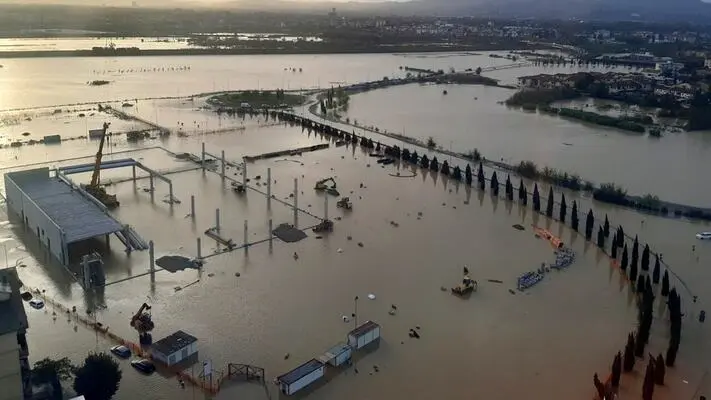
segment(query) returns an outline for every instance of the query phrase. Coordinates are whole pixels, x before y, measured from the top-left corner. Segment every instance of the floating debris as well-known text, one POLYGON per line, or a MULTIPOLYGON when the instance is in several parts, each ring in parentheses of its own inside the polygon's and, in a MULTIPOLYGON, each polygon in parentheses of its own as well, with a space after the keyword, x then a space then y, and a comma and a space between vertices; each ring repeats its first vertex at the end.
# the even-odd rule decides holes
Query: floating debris
POLYGON ((512 225, 512 227, 520 231, 526 230, 525 229, 525 227, 519 224, 516 224, 512 225))
POLYGON ((488 282, 503 284, 503 281, 496 279, 488 279, 488 282))
POLYGON ((358 242, 358 244, 357 245, 362 248, 363 246, 364 248, 364 244, 362 242, 358 242))
POLYGON ((375 295, 371 293, 370 295, 369 293, 367 297, 371 300, 375 300, 376 298, 376 296, 375 295))

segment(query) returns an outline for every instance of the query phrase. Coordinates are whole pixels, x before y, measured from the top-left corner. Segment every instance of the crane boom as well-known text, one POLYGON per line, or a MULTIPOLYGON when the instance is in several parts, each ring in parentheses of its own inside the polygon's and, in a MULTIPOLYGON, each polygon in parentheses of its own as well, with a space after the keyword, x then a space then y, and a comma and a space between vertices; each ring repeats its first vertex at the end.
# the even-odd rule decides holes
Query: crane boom
POLYGON ((110 124, 105 122, 103 125, 103 130, 98 149, 96 156, 94 169, 91 181, 90 186, 95 187, 99 186, 101 161, 103 156, 103 149, 106 138, 108 128, 110 124))

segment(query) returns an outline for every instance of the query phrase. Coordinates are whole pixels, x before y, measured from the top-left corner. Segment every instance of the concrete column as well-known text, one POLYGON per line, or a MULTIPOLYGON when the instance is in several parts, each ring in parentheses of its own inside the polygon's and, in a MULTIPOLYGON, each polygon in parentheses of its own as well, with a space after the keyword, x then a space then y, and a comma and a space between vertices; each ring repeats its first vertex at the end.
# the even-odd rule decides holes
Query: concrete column
POLYGON ((201 162, 202 170, 205 171, 205 144, 203 141, 202 145, 201 156, 201 162))
POLYGON ((191 217, 194 221, 195 218, 195 196, 193 195, 191 195, 191 204, 190 202, 191 217))
POLYGON ((199 236, 197 239, 197 259, 202 259, 201 246, 201 239, 199 236))
POLYGON ((218 207, 215 212, 215 228, 218 233, 220 230, 220 210, 218 207))
POLYGON ((248 251, 248 246, 249 244, 248 239, 249 241, 248 232, 248 220, 244 220, 244 250, 246 254, 248 251))
POLYGON ((243 159, 243 185, 246 191, 247 185, 247 161, 243 159))
POLYGON ((149 268, 151 272, 155 272, 155 262, 154 247, 154 243, 151 239, 149 242, 149 268))
POLYGON ((269 233, 268 231, 269 237, 269 251, 271 252, 273 248, 273 223, 272 219, 269 219, 268 224, 269 233))
POLYGON ((225 175, 225 170, 226 166, 225 161, 225 152, 223 149, 221 152, 221 177, 224 181, 225 175))
POLYGON ((324 199, 324 220, 328 220, 328 203, 329 195, 327 194, 325 194, 324 199))
POLYGON ((267 168, 267 203, 268 209, 270 208, 271 204, 271 186, 272 182, 271 175, 271 168, 267 168))
POLYGON ((294 178, 294 202, 293 206, 294 216, 294 226, 298 228, 298 178, 294 178))

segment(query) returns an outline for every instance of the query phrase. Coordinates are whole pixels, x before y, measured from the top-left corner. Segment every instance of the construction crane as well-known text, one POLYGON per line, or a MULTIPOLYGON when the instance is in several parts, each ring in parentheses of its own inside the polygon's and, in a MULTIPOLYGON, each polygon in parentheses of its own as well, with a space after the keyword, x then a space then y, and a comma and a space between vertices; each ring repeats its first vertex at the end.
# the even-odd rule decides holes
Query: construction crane
POLYGON ((137 312, 131 318, 130 324, 139 334, 139 340, 141 344, 151 344, 152 338, 149 332, 153 330, 155 326, 154 322, 152 321, 151 306, 144 302, 137 312))
POLYGON ((318 181, 316 184, 314 189, 318 191, 325 191, 330 194, 335 196, 339 196, 340 194, 336 188, 336 183, 333 177, 329 177, 318 181), (330 181, 332 184, 332 186, 328 186, 326 183, 330 181))
POLYGON ((108 194, 105 189, 100 184, 100 175, 101 163, 103 155, 103 148, 106 140, 109 123, 103 123, 103 130, 95 160, 95 164, 90 184, 84 186, 84 190, 94 197, 108 208, 111 209, 118 207, 119 203, 115 195, 108 194))

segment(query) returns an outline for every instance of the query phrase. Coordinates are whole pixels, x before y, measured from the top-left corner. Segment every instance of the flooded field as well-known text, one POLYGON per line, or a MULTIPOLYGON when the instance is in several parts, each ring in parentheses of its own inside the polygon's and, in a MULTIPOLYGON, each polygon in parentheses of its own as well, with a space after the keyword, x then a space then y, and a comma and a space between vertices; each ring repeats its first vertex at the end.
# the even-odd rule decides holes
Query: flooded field
MULTIPOLYGON (((143 301, 152 303, 156 339, 182 328, 199 338, 200 360, 211 360, 218 370, 230 363, 249 363, 266 368, 268 380, 315 356, 341 340, 353 326, 340 317, 354 312, 354 297, 358 295, 358 320, 372 319, 383 326, 380 348, 358 359, 356 366, 306 393, 310 399, 348 398, 471 398, 471 390, 494 399, 511 399, 545 391, 553 398, 590 398, 592 373, 606 376, 613 356, 636 323, 636 308, 626 285, 603 254, 577 234, 525 208, 428 172, 396 164, 382 167, 359 148, 333 147, 327 150, 249 164, 248 175, 252 179, 272 168, 274 196, 290 204, 294 177, 300 182, 299 205, 312 215, 323 216, 324 195, 312 190, 315 181, 333 175, 341 192, 352 199, 355 209, 348 213, 330 204, 330 218, 337 218, 334 232, 317 239, 313 233, 299 243, 265 243, 209 258, 202 271, 148 273, 147 253, 124 254, 116 240, 107 259, 108 282, 136 278, 109 285, 93 296, 86 296, 65 270, 36 253, 31 241, 8 243, 8 264, 26 264, 18 270, 25 285, 45 289, 48 296, 81 311, 100 305, 97 319, 123 338, 138 340, 127 321, 143 301), (517 276, 555 258, 549 243, 532 235, 531 224, 549 228, 579 253, 575 265, 562 272, 549 274, 543 283, 523 293, 510 294, 517 276), (458 284, 466 265, 480 288, 467 301, 440 290, 458 284), (420 325, 421 340, 408 338, 407 330, 420 325), (512 224, 522 224, 526 231, 513 230, 512 224), (396 316, 387 314, 393 304, 397 306, 396 316), (174 290, 199 280, 181 291, 174 290)), ((265 196, 253 190, 239 197, 216 173, 197 171, 169 174, 181 204, 165 204, 166 187, 158 181, 153 198, 144 191, 147 181, 115 183, 108 188, 122 203, 115 215, 156 245, 156 257, 166 254, 196 255, 196 238, 202 236, 204 255, 215 247, 201 232, 214 225, 214 209, 220 207, 225 234, 242 243, 244 220, 248 220, 250 242, 266 238, 269 217, 276 223, 293 222, 293 209, 274 200, 268 209, 265 196), (196 195, 197 218, 187 218, 190 195, 196 195)), ((658 398, 690 398, 699 385, 705 385, 703 355, 708 353, 708 335, 695 318, 708 302, 703 296, 711 273, 701 267, 711 256, 711 248, 692 239, 699 227, 680 221, 653 217, 595 205, 596 216, 608 213, 614 226, 618 223, 660 252, 700 300, 693 304, 684 288, 681 292, 687 314, 677 368, 669 372, 667 388, 658 392, 658 398)), ((162 144, 174 151, 199 153, 203 137, 210 152, 225 150, 228 159, 239 161, 242 156, 324 142, 319 136, 283 125, 258 126, 265 121, 244 119, 245 130, 207 136, 176 137, 146 142, 145 146, 162 144)), ((105 349, 111 344, 60 316, 53 322, 49 305, 45 311, 28 310, 30 321, 29 341, 32 360, 48 356, 69 356, 77 362, 89 351, 105 349)), ((203 398, 201 392, 180 388, 174 377, 140 376, 123 362, 124 377, 117 399, 203 398)), ((119 141, 111 158, 133 157, 158 170, 171 171, 189 166, 160 149, 143 150, 119 141)), ((77 140, 54 148, 27 147, 3 151, 18 154, 23 163, 42 162, 62 157, 45 149, 90 156, 96 143, 77 140)), ((262 388, 234 383, 217 398, 268 398, 262 388)), ((649 350, 655 354, 665 350, 668 331, 660 305, 649 350)), ((639 397, 639 383, 623 377, 623 399, 639 397)), ((116 182, 131 176, 130 169, 105 171, 103 178, 116 182)), ((308 227, 319 219, 299 212, 299 227, 308 227)), ((23 236, 13 225, 3 224, 3 236, 23 236)), ((590 201, 579 197, 581 213, 588 209, 590 201)), ((272 398, 279 398, 275 385, 268 383, 272 398)), ((239 178, 239 172, 229 168, 226 176, 239 178)), ((79 175, 71 177, 79 182, 89 178, 79 175)))

